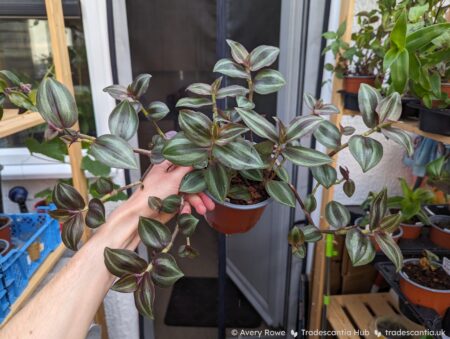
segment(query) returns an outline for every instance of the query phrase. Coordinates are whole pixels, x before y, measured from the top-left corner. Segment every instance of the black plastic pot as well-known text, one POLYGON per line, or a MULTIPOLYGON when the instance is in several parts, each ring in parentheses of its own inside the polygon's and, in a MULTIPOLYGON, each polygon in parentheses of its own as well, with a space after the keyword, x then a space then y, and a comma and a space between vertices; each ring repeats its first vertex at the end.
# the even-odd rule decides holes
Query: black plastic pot
POLYGON ((429 109, 423 106, 420 107, 420 112, 419 129, 426 132, 439 134, 443 135, 450 136, 450 109, 429 109))
POLYGON ((340 91, 340 92, 343 97, 343 104, 345 109, 352 110, 357 112, 359 111, 358 98, 358 94, 346 92, 344 91, 340 91))
POLYGON ((419 100, 415 98, 405 97, 406 98, 402 98, 402 109, 401 118, 402 120, 407 119, 418 119, 419 117, 420 100, 419 100))

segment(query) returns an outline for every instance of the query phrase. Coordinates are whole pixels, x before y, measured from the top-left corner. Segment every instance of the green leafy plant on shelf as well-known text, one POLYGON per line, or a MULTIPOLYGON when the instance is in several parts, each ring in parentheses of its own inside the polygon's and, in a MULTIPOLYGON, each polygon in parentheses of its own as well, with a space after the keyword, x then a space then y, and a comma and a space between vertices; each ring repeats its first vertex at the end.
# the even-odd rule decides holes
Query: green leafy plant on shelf
MULTIPOLYGON (((371 136, 380 133, 412 152, 412 143, 408 134, 390 125, 399 118, 401 113, 400 97, 396 92, 384 97, 375 89, 367 85, 362 86, 359 93, 359 102, 367 129, 359 135, 352 126, 336 126, 327 119, 328 114, 338 114, 337 108, 307 94, 303 97, 310 112, 287 123, 256 113, 253 99, 257 95, 274 94, 286 84, 281 73, 268 67, 278 58, 279 48, 262 45, 249 52, 240 43, 228 40, 232 58, 219 59, 214 68, 214 72, 221 74, 212 84, 196 83, 187 87, 188 96, 178 101, 178 120, 181 130, 170 138, 159 127, 158 122, 169 113, 168 107, 159 101, 144 105, 139 98, 147 91, 151 76, 142 73, 128 87, 117 85, 106 87, 105 91, 120 101, 109 117, 110 134, 92 137, 71 128, 77 120, 77 108, 73 97, 65 87, 53 78, 45 78, 38 88, 36 107, 52 131, 46 135, 60 138, 68 144, 81 141, 88 149, 91 157, 109 167, 129 169, 137 169, 134 153, 149 157, 153 165, 166 159, 178 166, 193 166, 194 170, 183 178, 179 194, 162 199, 149 196, 148 205, 154 211, 177 214, 176 226, 172 229, 156 220, 141 217, 138 228, 142 242, 152 250, 148 262, 129 250, 105 248, 105 265, 118 279, 112 288, 117 291, 134 293, 137 309, 146 316, 153 317, 154 285, 169 286, 183 275, 170 252, 177 236, 185 237, 186 242, 177 253, 182 257, 193 257, 197 254, 190 241, 198 222, 193 215, 179 214, 185 193, 207 192, 216 202, 216 211, 223 206, 232 210, 244 204, 249 209, 271 199, 294 208, 298 204, 308 220, 308 226, 293 228, 287 236, 294 255, 301 258, 305 256, 305 243, 320 241, 324 233, 346 234, 346 244, 354 265, 362 265, 371 261, 376 253, 370 238, 374 238, 399 270, 402 265, 401 251, 389 235, 398 227, 401 214, 389 214, 385 188, 372 201, 369 226, 363 230, 350 223, 350 213, 344 205, 337 201, 330 201, 325 208, 325 217, 331 228, 326 230, 319 229, 310 215, 317 205, 314 195, 320 185, 326 188, 342 184, 347 195, 351 196, 356 188, 348 169, 340 167, 339 172, 332 166, 334 155, 347 148, 365 173, 371 170, 382 160, 383 145, 371 136), (284 165, 287 161, 309 168, 317 182, 313 194, 302 198, 291 182, 284 165), (153 138, 149 149, 133 148, 126 142, 138 131, 138 114, 142 114, 154 124, 158 133, 153 138), (319 143, 330 149, 326 153, 302 146, 299 140, 312 132, 319 143), (350 137, 346 143, 342 139, 343 135, 350 137)), ((126 187, 101 190, 104 195, 92 198, 87 204, 73 187, 64 183, 56 184, 51 197, 58 209, 51 214, 63 222, 62 238, 67 247, 77 250, 84 226, 97 229, 105 222, 104 202, 128 187, 143 185, 138 181, 126 187)))

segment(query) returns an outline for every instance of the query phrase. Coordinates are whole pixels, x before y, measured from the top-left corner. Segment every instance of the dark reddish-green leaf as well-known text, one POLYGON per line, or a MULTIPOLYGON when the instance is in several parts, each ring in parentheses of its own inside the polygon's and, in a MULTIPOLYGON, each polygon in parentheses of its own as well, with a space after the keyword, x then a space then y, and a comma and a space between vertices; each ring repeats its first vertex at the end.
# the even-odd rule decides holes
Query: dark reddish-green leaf
POLYGON ((171 239, 171 235, 170 231, 167 226, 155 219, 141 217, 139 218, 138 231, 139 235, 142 241, 145 245, 157 250, 161 250, 169 244, 171 239))
POLYGON ((75 188, 67 184, 63 183, 58 183, 53 190, 52 196, 52 200, 59 209, 74 210, 80 210, 84 209, 85 205, 84 199, 82 197, 75 188))
POLYGON ((134 294, 135 305, 141 315, 145 316, 151 319, 154 319, 153 312, 153 306, 155 295, 155 289, 149 272, 145 272, 142 276, 140 280, 137 288, 134 294))
POLYGON ((176 261, 173 256, 167 253, 158 253, 154 258, 152 262, 153 268, 151 272, 151 276, 153 281, 157 286, 164 287, 170 287, 179 279, 184 275, 177 265, 176 261))
POLYGON ((115 282, 111 288, 112 290, 123 293, 130 293, 136 291, 136 290, 138 286, 138 277, 134 274, 126 274, 115 282))
POLYGON ((105 208, 101 200, 96 198, 94 198, 89 201, 88 207, 88 211, 86 215, 85 221, 87 226, 91 228, 96 228, 103 224, 105 221, 105 208))
POLYGON ((177 219, 177 223, 182 233, 186 236, 191 236, 194 232, 199 221, 199 219, 198 219, 191 214, 184 213, 179 215, 177 219))
POLYGON ((66 247, 76 252, 78 248, 77 246, 82 237, 84 225, 83 214, 80 212, 78 212, 64 222, 62 228, 61 236, 62 240, 66 247))
POLYGON ((109 272, 117 277, 121 277, 127 274, 136 274, 144 272, 147 268, 148 265, 146 261, 138 256, 134 251, 123 249, 113 249, 106 247, 104 251, 104 258, 105 264, 109 272))
POLYGON ((173 213, 177 211, 180 207, 182 202, 182 197, 178 195, 174 194, 167 197, 163 200, 161 210, 166 213, 173 213))
POLYGON ((90 152, 95 158, 97 160, 108 166, 117 168, 126 169, 137 169, 137 163, 132 149, 130 145, 124 140, 118 136, 106 134, 99 137, 96 140, 90 147, 90 152))

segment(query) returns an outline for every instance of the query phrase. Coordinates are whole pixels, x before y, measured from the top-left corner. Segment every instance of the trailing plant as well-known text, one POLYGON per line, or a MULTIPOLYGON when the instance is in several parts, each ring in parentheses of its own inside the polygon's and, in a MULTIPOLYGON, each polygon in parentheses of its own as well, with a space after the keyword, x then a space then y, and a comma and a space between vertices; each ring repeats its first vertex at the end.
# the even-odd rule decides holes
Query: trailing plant
POLYGON ((435 197, 433 192, 429 190, 421 188, 411 188, 403 177, 399 179, 402 192, 402 196, 389 197, 388 204, 389 208, 400 209, 403 216, 402 221, 409 224, 414 224, 417 219, 426 225, 430 224, 427 214, 423 208, 424 205, 432 203, 435 197))
POLYGON ((445 200, 448 201, 448 196, 450 193, 450 168, 449 155, 445 156, 445 155, 438 158, 427 164, 426 168, 426 172, 428 177, 427 183, 431 186, 436 188, 442 192, 443 192, 445 200))
POLYGON ((423 254, 424 255, 420 258, 419 263, 423 270, 427 270, 434 271, 441 267, 441 261, 439 257, 435 254, 432 252, 428 250, 424 250, 423 254))
MULTIPOLYGON (((146 105, 139 99, 147 91, 151 76, 142 73, 128 86, 112 85, 104 90, 120 102, 109 117, 110 134, 94 137, 80 133, 72 128, 77 119, 77 109, 73 97, 61 83, 51 78, 44 79, 38 90, 36 107, 54 133, 69 145, 75 142, 85 143, 91 156, 108 167, 136 169, 135 153, 148 157, 153 165, 168 160, 177 166, 193 166, 194 170, 186 175, 182 181, 179 194, 162 199, 149 196, 148 205, 153 211, 177 214, 175 227, 171 229, 157 220, 141 217, 138 226, 139 237, 150 250, 150 261, 140 258, 133 251, 105 248, 105 263, 111 273, 119 278, 111 288, 118 291, 134 293, 137 309, 146 316, 153 317, 154 285, 170 286, 183 275, 170 252, 177 236, 183 236, 187 243, 177 250, 181 257, 194 257, 197 253, 189 241, 199 221, 193 215, 179 214, 185 193, 206 192, 217 201, 245 204, 254 204, 270 196, 276 201, 294 208, 298 204, 308 220, 308 226, 293 228, 288 237, 294 256, 304 257, 306 243, 319 241, 324 233, 346 234, 347 244, 354 266, 372 261, 375 251, 368 237, 374 237, 399 270, 402 262, 400 250, 390 236, 390 232, 398 226, 400 214, 390 215, 387 209, 386 191, 382 190, 373 201, 369 227, 362 231, 355 225, 349 225, 350 215, 346 207, 337 201, 327 203, 324 216, 331 228, 319 230, 310 214, 316 207, 315 193, 320 186, 327 188, 343 184, 347 195, 351 196, 355 190, 355 184, 348 169, 340 167, 339 172, 332 166, 334 155, 347 148, 365 173, 373 169, 381 160, 384 146, 371 135, 381 134, 412 152, 412 143, 408 134, 390 125, 400 117, 401 103, 399 93, 393 93, 383 98, 377 90, 363 84, 358 95, 359 103, 367 130, 358 135, 352 126, 336 126, 327 119, 327 115, 338 113, 338 108, 306 93, 304 98, 309 112, 286 123, 275 117, 264 116, 255 111, 254 96, 276 93, 286 84, 280 72, 270 68, 279 54, 279 48, 262 45, 250 52, 238 42, 228 40, 232 58, 219 59, 213 71, 222 74, 212 84, 196 83, 187 87, 188 96, 177 101, 180 131, 169 136, 160 129, 158 122, 170 112, 164 103, 157 101, 146 105), (289 174, 283 166, 287 161, 309 168, 317 182, 313 194, 302 198, 290 181, 289 174), (158 134, 154 136, 149 149, 133 148, 126 142, 137 132, 139 113, 155 124, 158 134), (300 145, 301 138, 311 133, 330 150, 322 152, 300 145), (341 140, 343 135, 349 137, 348 141, 341 140), (210 115, 199 112, 200 107, 210 115)), ((60 183, 52 190, 53 201, 59 208, 51 214, 64 222, 62 235, 64 243, 76 251, 85 225, 92 228, 100 227, 105 221, 104 201, 127 188, 106 189, 86 203, 72 186, 60 183)))

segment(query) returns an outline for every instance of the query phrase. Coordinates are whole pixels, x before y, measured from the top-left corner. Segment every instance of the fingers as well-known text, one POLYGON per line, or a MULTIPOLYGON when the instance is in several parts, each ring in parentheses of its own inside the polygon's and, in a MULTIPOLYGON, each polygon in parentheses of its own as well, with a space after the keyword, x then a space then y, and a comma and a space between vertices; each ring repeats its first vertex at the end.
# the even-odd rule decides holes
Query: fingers
POLYGON ((205 193, 202 192, 198 194, 203 202, 207 210, 211 211, 215 208, 215 204, 212 199, 205 194, 205 193))
POLYGON ((196 211, 198 214, 203 215, 206 213, 207 209, 205 205, 199 195, 193 194, 192 195, 188 195, 187 194, 186 199, 192 206, 196 211))
POLYGON ((181 210, 180 214, 189 214, 193 211, 192 210, 190 203, 187 201, 186 200, 181 210))

